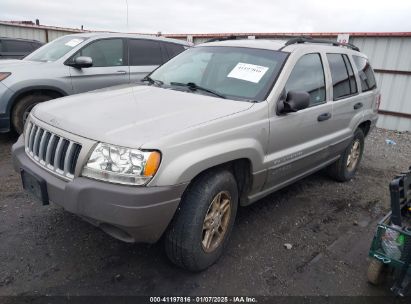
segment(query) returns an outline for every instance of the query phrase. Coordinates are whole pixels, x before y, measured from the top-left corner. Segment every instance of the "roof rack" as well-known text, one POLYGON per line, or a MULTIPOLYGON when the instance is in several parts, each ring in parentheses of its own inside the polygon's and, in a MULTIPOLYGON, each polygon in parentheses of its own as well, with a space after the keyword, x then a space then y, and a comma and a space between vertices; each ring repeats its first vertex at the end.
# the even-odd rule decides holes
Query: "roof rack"
POLYGON ((311 37, 307 36, 302 36, 300 37, 296 37, 289 40, 285 43, 285 46, 292 45, 292 44, 309 43, 332 44, 330 45, 337 46, 343 46, 351 49, 356 51, 360 51, 360 49, 356 46, 352 44, 348 43, 342 43, 335 41, 323 39, 315 39, 311 37))

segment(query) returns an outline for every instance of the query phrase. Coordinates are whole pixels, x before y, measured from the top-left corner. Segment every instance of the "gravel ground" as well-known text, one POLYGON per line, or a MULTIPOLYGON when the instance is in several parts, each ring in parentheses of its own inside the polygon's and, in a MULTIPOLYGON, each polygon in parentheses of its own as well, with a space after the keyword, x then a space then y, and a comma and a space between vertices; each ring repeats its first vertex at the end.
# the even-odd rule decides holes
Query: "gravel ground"
POLYGON ((240 209, 234 232, 226 254, 216 264, 206 271, 193 274, 177 268, 166 259, 161 243, 153 245, 127 244, 116 240, 71 214, 54 205, 44 207, 34 202, 22 190, 18 174, 12 170, 10 148, 16 138, 9 135, 0 135, 0 295, 212 295, 387 295, 389 286, 388 282, 378 289, 366 283, 367 255, 376 223, 389 209, 388 184, 394 175, 411 166, 411 134, 394 132, 376 129, 367 138, 364 158, 356 177, 348 183, 336 183, 321 172, 300 181, 248 207, 240 209), (396 141, 396 145, 387 145, 385 139, 396 141), (288 251, 284 246, 286 242, 293 247, 288 251))

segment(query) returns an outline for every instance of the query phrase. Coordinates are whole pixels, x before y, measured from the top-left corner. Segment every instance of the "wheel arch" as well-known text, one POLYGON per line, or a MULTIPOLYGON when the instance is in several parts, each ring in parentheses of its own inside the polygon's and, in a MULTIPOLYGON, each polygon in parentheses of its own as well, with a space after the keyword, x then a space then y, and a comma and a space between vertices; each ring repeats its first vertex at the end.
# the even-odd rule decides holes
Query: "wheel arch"
POLYGON ((10 99, 10 102, 8 103, 7 112, 10 116, 12 111, 12 110, 18 101, 19 100, 24 97, 33 94, 43 94, 51 96, 54 98, 63 97, 68 95, 68 93, 61 89, 57 87, 44 85, 39 85, 41 86, 34 86, 26 87, 15 92, 10 99))
POLYGON ((362 130, 364 134, 364 137, 366 137, 369 133, 371 126, 371 121, 369 120, 367 120, 362 122, 357 126, 357 130, 358 128, 362 130))

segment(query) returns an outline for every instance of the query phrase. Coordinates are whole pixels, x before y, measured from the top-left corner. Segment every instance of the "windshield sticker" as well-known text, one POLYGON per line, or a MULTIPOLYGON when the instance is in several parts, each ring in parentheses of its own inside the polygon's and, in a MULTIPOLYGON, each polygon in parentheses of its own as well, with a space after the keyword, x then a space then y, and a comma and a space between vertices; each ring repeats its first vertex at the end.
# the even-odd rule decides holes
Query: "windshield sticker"
POLYGON ((239 62, 227 76, 227 77, 240 79, 243 80, 255 83, 258 83, 267 71, 269 68, 267 67, 250 64, 244 63, 239 62))
POLYGON ((83 39, 72 39, 66 43, 65 44, 66 46, 73 47, 77 46, 77 45, 83 41, 83 39))

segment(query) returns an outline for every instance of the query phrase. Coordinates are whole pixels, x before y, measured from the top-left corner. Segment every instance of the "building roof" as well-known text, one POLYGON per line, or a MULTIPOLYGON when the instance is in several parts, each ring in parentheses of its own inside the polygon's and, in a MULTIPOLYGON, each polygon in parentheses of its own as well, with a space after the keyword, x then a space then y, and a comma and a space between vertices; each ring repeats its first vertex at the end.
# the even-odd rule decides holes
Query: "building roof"
MULTIPOLYGON (((188 36, 192 36, 198 38, 209 38, 222 37, 237 36, 244 37, 251 36, 269 38, 284 38, 298 36, 325 37, 334 37, 340 34, 348 34, 354 37, 411 37, 411 32, 265 32, 251 32, 247 33, 243 32, 241 33, 192 33, 178 34, 168 33, 170 34, 163 33, 162 35, 167 37, 180 39, 185 38, 188 36)), ((78 32, 88 32, 91 30, 84 30, 73 28, 60 27, 43 25, 38 25, 30 21, 0 21, 1 25, 15 26, 29 28, 46 29, 59 31, 78 32)), ((135 34, 141 34, 146 35, 149 33, 132 33, 135 34)), ((115 32, 113 31, 101 31, 104 32, 115 32)))

